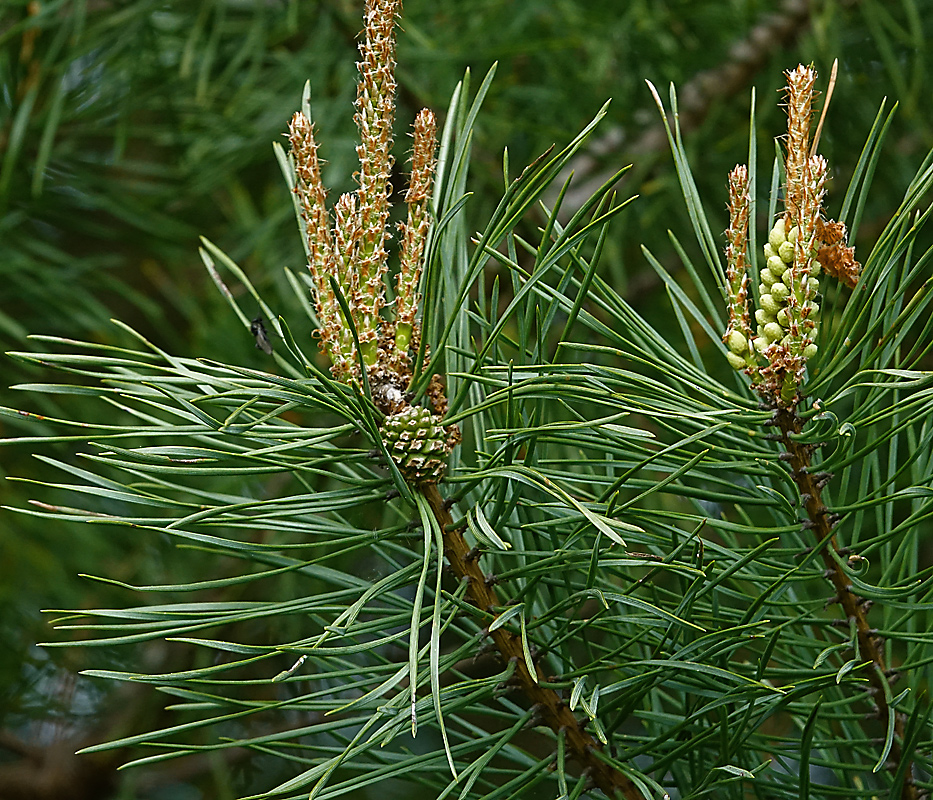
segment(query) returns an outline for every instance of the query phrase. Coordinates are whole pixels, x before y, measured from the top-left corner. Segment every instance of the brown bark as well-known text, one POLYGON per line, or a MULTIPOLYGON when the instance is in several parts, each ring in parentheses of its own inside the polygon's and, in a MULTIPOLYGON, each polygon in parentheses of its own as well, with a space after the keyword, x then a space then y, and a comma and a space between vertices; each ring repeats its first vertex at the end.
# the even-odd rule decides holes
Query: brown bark
MULTIPOLYGON (((529 670, 525 660, 520 638, 502 626, 488 633, 503 660, 515 664, 515 678, 527 699, 536 706, 542 720, 556 735, 563 731, 566 743, 574 758, 598 788, 611 798, 620 796, 628 800, 645 800, 641 792, 628 777, 595 755, 602 747, 581 725, 557 692, 547 686, 547 678, 538 665, 533 676, 529 670)), ((421 490, 443 532, 445 555, 452 570, 459 579, 467 578, 467 596, 472 605, 483 611, 493 613, 502 605, 491 582, 487 580, 478 563, 478 559, 466 542, 461 531, 453 527, 451 516, 435 484, 426 484, 421 490)))
MULTIPOLYGON (((829 540, 821 549, 821 555, 826 569, 825 574, 835 590, 834 601, 841 605, 847 621, 855 624, 859 659, 870 662, 866 674, 879 719, 886 723, 890 711, 887 697, 889 677, 894 676, 887 668, 882 641, 866 619, 870 605, 852 591, 852 587, 837 557, 841 556, 833 530, 834 520, 821 499, 822 480, 810 472, 812 447, 793 440, 792 436, 802 432, 802 419, 793 411, 782 409, 776 413, 774 421, 781 432, 781 440, 786 450, 792 477, 801 494, 812 531, 819 543, 829 540)), ((902 746, 904 736, 905 714, 894 711, 895 736, 888 759, 892 765, 899 765, 903 759, 902 746)), ((900 794, 901 800, 918 800, 920 794, 912 776, 912 766, 908 764, 900 794)))

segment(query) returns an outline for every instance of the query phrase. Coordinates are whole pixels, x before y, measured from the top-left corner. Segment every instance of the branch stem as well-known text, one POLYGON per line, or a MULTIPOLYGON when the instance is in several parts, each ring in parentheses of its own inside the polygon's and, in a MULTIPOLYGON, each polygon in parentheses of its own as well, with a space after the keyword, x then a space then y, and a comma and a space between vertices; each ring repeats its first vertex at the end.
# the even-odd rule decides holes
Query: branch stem
MULTIPOLYGON (((790 457, 789 462, 792 477, 805 501, 805 508, 817 541, 830 540, 821 552, 827 578, 831 583, 848 622, 855 625, 859 658, 870 663, 866 676, 869 682, 880 720, 887 721, 893 712, 895 734, 888 760, 896 767, 903 760, 902 747, 905 730, 905 715, 889 706, 888 698, 890 694, 888 673, 882 642, 867 620, 867 607, 853 591, 851 584, 840 562, 842 558, 833 530, 833 523, 821 497, 821 483, 811 471, 811 449, 791 437, 802 433, 803 421, 793 410, 781 409, 776 414, 775 423, 781 432, 781 441, 790 457)), ((918 800, 920 795, 912 775, 912 767, 908 764, 900 794, 901 800, 918 800)))
MULTIPOLYGON (((541 719, 557 736, 563 730, 567 747, 595 785, 610 798, 621 796, 627 800, 645 800, 641 790, 625 775, 595 754, 603 748, 581 725, 557 692, 547 686, 548 680, 539 666, 535 666, 535 675, 531 674, 525 660, 520 637, 501 626, 488 634, 503 660, 515 664, 515 677, 527 699, 538 708, 541 719)), ((472 605, 483 611, 493 613, 502 606, 491 581, 487 580, 461 531, 453 527, 453 520, 436 485, 426 483, 421 490, 443 532, 445 556, 454 574, 460 579, 467 578, 467 597, 472 605)))

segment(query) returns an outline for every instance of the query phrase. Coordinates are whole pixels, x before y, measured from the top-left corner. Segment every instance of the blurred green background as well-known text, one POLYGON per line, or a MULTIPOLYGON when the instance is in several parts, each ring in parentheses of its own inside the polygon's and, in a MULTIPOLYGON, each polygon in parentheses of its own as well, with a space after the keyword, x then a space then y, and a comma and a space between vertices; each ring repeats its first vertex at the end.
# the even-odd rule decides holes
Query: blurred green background
MULTIPOLYGON (((262 357, 212 285, 197 256, 198 236, 205 235, 236 259, 267 298, 286 297, 282 267, 303 260, 288 193, 272 151, 309 80, 327 183, 336 192, 353 187, 355 131, 352 122, 357 38, 363 3, 356 0, 123 0, 1 0, 0 5, 0 342, 5 350, 45 350, 46 343, 25 340, 30 332, 117 344, 124 341, 109 318, 122 319, 171 352, 259 366, 262 357)), ((834 213, 882 98, 900 105, 855 246, 879 232, 933 142, 933 76, 926 43, 933 40, 933 2, 702 0, 406 0, 398 45, 397 193, 405 186, 407 127, 421 106, 442 112, 467 67, 477 83, 495 61, 499 69, 477 127, 469 218, 478 229, 502 190, 502 149, 508 148, 512 175, 554 143, 564 144, 612 97, 608 116, 577 163, 568 205, 572 209, 618 167, 634 163, 618 190, 641 198, 618 219, 601 268, 622 294, 648 318, 661 313, 664 291, 644 266, 642 243, 673 271, 678 267, 668 229, 690 246, 689 227, 659 117, 644 80, 653 81, 666 101, 669 82, 677 84, 688 151, 711 217, 725 227, 725 175, 747 153, 751 87, 756 87, 760 169, 768 175, 776 137, 785 126, 778 95, 785 69, 812 61, 824 82, 836 57, 840 74, 820 147, 834 171, 827 207, 834 213)), ((192 556, 126 530, 87 529, 5 511, 0 529, 0 800, 53 797, 229 798, 249 789, 252 773, 268 768, 234 751, 226 761, 196 759, 115 777, 116 761, 75 760, 69 755, 81 744, 158 725, 161 699, 76 677, 90 655, 98 668, 126 654, 38 648, 51 634, 41 609, 98 607, 116 597, 110 587, 77 576, 84 572, 136 583, 154 582, 164 572, 197 574, 192 556)), ((3 505, 22 509, 36 492, 27 480, 55 481, 55 473, 34 454, 77 462, 69 448, 21 443, 0 450, 3 475, 28 479, 3 484, 3 505)), ((79 396, 37 397, 4 388, 49 377, 5 358, 0 404, 53 416, 94 416, 79 396)), ((0 436, 30 436, 48 432, 40 421, 0 418, 0 436)), ((165 666, 178 654, 148 651, 136 657, 165 666)), ((285 301, 276 311, 300 319, 285 301)))

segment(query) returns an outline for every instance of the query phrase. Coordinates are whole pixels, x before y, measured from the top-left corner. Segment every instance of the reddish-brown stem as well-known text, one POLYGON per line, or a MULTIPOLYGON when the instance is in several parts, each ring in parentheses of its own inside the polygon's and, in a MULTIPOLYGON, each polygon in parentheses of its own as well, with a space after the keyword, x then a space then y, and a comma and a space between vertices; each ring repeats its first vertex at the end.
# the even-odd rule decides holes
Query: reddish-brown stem
MULTIPOLYGON (((776 412, 775 423, 781 432, 781 440, 788 455, 792 478, 800 491, 813 532, 818 542, 829 540, 821 550, 827 578, 835 591, 835 598, 841 606, 849 623, 855 625, 859 659, 870 662, 866 676, 869 682, 880 720, 885 721, 889 718, 888 687, 888 675, 882 643, 868 623, 866 607, 855 593, 840 563, 837 543, 833 533, 830 515, 821 498, 821 483, 811 472, 811 449, 792 437, 801 433, 803 425, 801 418, 791 410, 783 409, 776 412)), ((888 759, 897 766, 901 762, 905 720, 903 713, 894 711, 895 736, 888 759)), ((920 796, 912 775, 912 767, 908 764, 900 794, 901 800, 917 800, 920 796)))
MULTIPOLYGON (((620 796, 628 800, 645 800, 640 790, 628 777, 595 755, 602 747, 581 725, 557 692, 547 686, 547 678, 537 664, 533 676, 525 661, 520 638, 502 626, 488 633, 502 659, 515 664, 515 678, 527 699, 538 708, 542 720, 556 734, 564 731, 565 741, 574 758, 597 787, 611 798, 620 796)), ((445 556, 453 572, 458 578, 467 580, 467 596, 471 604, 481 611, 495 614, 501 603, 491 582, 487 580, 460 530, 453 527, 451 516, 436 485, 428 484, 422 487, 422 492, 443 532, 445 556)))

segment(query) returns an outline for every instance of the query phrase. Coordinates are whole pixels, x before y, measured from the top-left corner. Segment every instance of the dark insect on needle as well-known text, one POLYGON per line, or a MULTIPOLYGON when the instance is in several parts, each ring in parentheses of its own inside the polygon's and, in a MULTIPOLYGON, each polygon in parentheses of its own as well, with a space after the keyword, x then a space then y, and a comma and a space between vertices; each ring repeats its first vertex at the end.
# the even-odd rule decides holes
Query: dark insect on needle
POLYGON ((263 316, 258 316, 251 321, 250 330, 256 341, 255 348, 260 349, 268 355, 271 355, 273 351, 264 324, 263 316))

